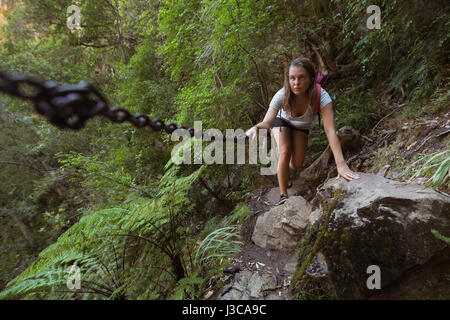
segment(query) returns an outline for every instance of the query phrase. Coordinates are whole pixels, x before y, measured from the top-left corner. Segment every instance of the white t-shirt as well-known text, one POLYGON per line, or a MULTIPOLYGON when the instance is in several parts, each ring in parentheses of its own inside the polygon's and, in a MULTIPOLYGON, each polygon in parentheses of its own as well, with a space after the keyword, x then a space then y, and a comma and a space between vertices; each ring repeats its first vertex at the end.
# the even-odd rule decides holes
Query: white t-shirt
MULTIPOLYGON (((302 116, 296 117, 292 117, 283 110, 282 105, 283 107, 284 88, 281 88, 273 97, 270 103, 269 107, 273 108, 280 111, 277 116, 283 119, 295 127, 301 129, 307 129, 309 130, 316 116, 313 113, 313 109, 310 104, 306 111, 302 116)), ((320 106, 321 110, 325 106, 332 101, 329 95, 325 89, 321 88, 320 106)))

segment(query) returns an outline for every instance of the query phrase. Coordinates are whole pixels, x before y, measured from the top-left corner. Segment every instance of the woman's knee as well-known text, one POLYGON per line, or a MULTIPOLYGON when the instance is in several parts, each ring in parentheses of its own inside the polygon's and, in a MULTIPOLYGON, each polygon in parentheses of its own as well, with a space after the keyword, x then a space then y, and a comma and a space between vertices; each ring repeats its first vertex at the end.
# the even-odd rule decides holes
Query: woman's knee
POLYGON ((303 163, 303 160, 300 161, 298 160, 291 159, 291 165, 294 169, 298 169, 302 167, 303 163))
POLYGON ((288 162, 291 158, 291 151, 288 149, 284 149, 284 148, 280 150, 279 151, 279 160, 283 162, 288 162))

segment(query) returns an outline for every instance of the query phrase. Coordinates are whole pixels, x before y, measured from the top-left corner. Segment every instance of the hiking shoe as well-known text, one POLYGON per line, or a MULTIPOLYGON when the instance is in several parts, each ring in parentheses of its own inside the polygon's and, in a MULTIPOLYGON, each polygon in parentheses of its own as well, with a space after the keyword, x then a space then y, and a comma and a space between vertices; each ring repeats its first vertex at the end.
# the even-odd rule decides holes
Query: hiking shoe
POLYGON ((279 205, 280 205, 284 203, 288 198, 288 196, 284 194, 281 194, 280 197, 280 199, 278 203, 276 204, 279 205))
POLYGON ((291 188, 293 184, 293 182, 292 181, 288 181, 288 183, 287 188, 291 188))

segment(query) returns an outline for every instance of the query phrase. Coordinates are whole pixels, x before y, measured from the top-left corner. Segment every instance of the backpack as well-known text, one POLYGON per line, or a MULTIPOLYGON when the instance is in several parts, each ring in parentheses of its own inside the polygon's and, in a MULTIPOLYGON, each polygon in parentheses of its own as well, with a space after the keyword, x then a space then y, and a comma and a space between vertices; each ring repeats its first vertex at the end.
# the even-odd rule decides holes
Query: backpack
POLYGON ((316 85, 318 93, 317 101, 315 105, 314 104, 313 113, 314 115, 318 114, 318 122, 320 128, 320 102, 321 92, 321 88, 327 86, 328 76, 326 73, 325 75, 318 71, 316 77, 316 85))

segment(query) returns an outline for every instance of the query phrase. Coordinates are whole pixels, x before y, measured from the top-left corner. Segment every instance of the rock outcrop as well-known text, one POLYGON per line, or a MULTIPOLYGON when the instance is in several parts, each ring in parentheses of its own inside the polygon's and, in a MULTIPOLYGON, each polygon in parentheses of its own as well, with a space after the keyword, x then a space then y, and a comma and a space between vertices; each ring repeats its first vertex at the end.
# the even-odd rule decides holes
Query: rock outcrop
MULTIPOLYGON (((377 289, 369 289, 368 281, 375 269, 379 270, 380 289, 395 286, 395 282, 415 267, 424 265, 434 257, 447 254, 449 247, 445 242, 436 238, 430 230, 434 229, 445 235, 450 235, 450 197, 416 184, 406 184, 371 174, 358 173, 361 178, 350 182, 341 178, 328 180, 319 191, 318 195, 321 199, 323 214, 311 228, 302 236, 298 268, 291 287, 292 294, 299 298, 356 299, 365 299, 374 294, 377 289)), ((450 298, 450 280, 447 279, 448 285, 447 298, 450 298)))
POLYGON ((271 248, 288 251, 294 251, 297 245, 299 235, 304 231, 309 224, 309 217, 313 208, 310 203, 300 196, 290 198, 281 206, 275 206, 270 210, 259 216, 255 226, 252 238, 253 243, 263 248, 271 248))

